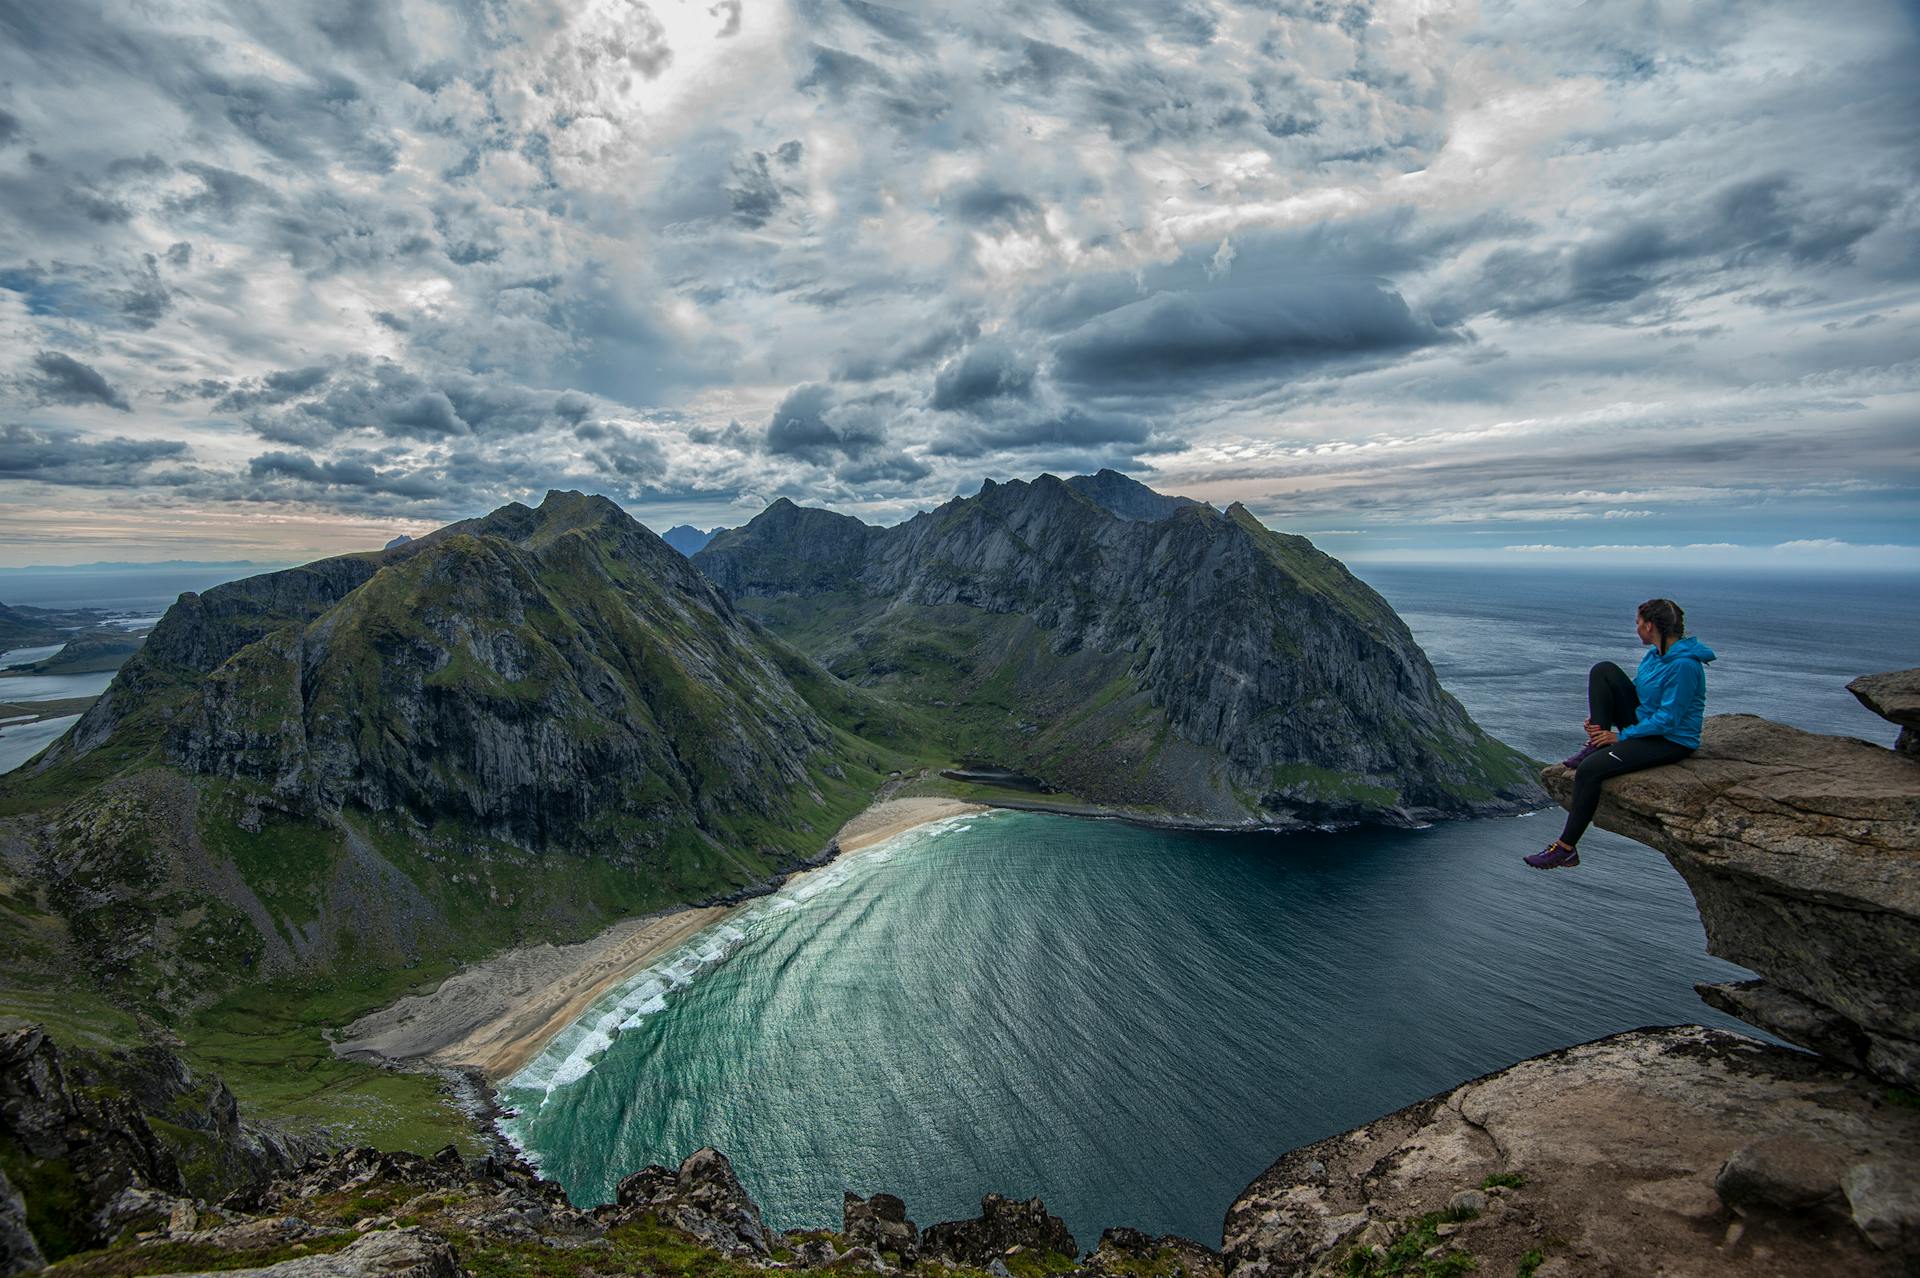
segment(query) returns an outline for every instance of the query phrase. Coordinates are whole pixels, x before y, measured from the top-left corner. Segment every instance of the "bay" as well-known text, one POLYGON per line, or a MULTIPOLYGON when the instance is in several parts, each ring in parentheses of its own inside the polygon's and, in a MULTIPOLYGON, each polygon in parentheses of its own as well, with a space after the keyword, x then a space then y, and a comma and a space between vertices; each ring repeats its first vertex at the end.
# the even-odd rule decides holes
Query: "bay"
MULTIPOLYGON (((1522 1058, 1638 1025, 1689 1022, 1744 1028, 1699 1003, 1692 984, 1745 975, 1704 953, 1704 935, 1685 884, 1658 853, 1600 830, 1588 835, 1578 871, 1536 873, 1518 861, 1559 832, 1559 811, 1420 829, 1281 836, 1178 834, 1110 822, 1005 812, 923 828, 744 911, 602 1001, 503 1090, 518 1113, 503 1128, 581 1203, 608 1201, 621 1174, 713 1144, 727 1151, 776 1226, 835 1224, 842 1190, 899 1192, 921 1224, 971 1214, 985 1191, 1042 1196, 1088 1246, 1110 1224, 1182 1233, 1214 1245, 1230 1199, 1280 1153, 1522 1058)), ((1489 731, 1540 758, 1578 746, 1587 666, 1600 659, 1637 662, 1632 608, 1648 596, 1679 598, 1694 630, 1722 655, 1709 674, 1710 712, 1753 711, 1806 728, 1890 742, 1895 731, 1843 691, 1852 676, 1909 664, 1920 607, 1912 578, 1380 568, 1362 573, 1403 613, 1447 685, 1489 731)))

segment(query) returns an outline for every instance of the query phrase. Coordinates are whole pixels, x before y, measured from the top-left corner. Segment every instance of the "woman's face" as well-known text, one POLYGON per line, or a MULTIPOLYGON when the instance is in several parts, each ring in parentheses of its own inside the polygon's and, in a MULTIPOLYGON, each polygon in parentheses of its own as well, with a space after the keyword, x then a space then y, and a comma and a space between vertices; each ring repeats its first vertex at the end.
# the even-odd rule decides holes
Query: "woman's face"
POLYGON ((1659 641, 1659 631, 1650 621, 1636 614, 1636 628, 1638 637, 1643 644, 1652 645, 1657 645, 1659 641))

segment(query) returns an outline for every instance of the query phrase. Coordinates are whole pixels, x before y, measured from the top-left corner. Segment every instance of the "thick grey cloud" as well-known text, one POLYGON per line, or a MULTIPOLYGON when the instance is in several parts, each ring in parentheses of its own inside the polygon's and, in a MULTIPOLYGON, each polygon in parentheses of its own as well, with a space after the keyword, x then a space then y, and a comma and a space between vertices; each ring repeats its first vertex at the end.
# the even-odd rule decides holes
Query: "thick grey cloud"
POLYGON ((995 401, 1031 398, 1037 373, 1035 359, 1001 341, 989 341, 975 345, 940 369, 934 380, 929 405, 936 410, 978 412, 995 401))
POLYGON ((42 350, 31 361, 36 373, 27 379, 27 386, 41 403, 78 405, 101 404, 127 413, 132 410, 126 399, 94 368, 60 352, 42 350))
POLYGON ((1345 357, 1396 353, 1448 340, 1448 333, 1414 315, 1399 295, 1378 281, 1332 279, 1302 282, 1283 289, 1221 286, 1208 292, 1164 292, 1105 311, 1062 336, 1054 347, 1055 367, 1061 379, 1097 388, 1159 386, 1199 379, 1256 375, 1284 375, 1304 363, 1345 357))
POLYGON ((168 481, 152 472, 157 464, 189 459, 191 449, 182 441, 130 439, 122 436, 104 437, 83 436, 78 432, 14 423, 0 423, 0 479, 100 488, 168 481))

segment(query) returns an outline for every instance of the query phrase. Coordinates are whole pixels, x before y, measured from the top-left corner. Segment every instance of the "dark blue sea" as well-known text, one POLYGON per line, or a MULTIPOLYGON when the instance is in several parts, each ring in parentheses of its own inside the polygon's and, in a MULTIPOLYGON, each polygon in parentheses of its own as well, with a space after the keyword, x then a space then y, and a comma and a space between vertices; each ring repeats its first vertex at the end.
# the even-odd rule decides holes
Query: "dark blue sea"
MULTIPOLYGON (((728 1152, 777 1226, 836 1223, 842 1190, 898 1192, 920 1224, 972 1214, 983 1191, 1043 1196, 1087 1246, 1110 1224, 1185 1234, 1215 1245, 1231 1198, 1281 1153, 1531 1055, 1641 1025, 1693 1022, 1743 1028, 1699 1003, 1692 984, 1744 975, 1704 953, 1704 935, 1686 885, 1658 853, 1602 830, 1588 835, 1578 870, 1538 873, 1519 862, 1559 832, 1559 811, 1420 829, 1283 836, 1172 834, 1108 822, 1006 812, 944 821, 843 861, 741 912, 609 995, 504 1089, 519 1113, 506 1130, 583 1203, 609 1199, 620 1174, 712 1144, 728 1152)), ((1368 567, 1362 573, 1406 617, 1446 684, 1488 730, 1537 757, 1556 758, 1581 744, 1586 671, 1595 660, 1638 661, 1634 606, 1648 596, 1674 597, 1720 660, 1709 671, 1710 712, 1749 711, 1812 730, 1891 742, 1895 729, 1858 706, 1842 685, 1854 675, 1916 664, 1920 581, 1891 575, 1813 577, 1368 567)))

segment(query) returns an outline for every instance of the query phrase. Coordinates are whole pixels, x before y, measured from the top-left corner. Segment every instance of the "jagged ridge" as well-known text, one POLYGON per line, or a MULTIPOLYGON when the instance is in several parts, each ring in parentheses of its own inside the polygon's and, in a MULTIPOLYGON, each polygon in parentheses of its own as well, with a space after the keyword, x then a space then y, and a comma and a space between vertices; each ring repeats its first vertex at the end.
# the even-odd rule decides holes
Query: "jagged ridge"
POLYGON ((1094 485, 1056 479, 994 484, 889 529, 779 500, 746 526, 719 536, 693 560, 731 596, 841 676, 939 712, 955 745, 1033 772, 1086 798, 1222 823, 1292 824, 1346 819, 1399 820, 1505 809, 1540 799, 1523 758, 1484 735, 1438 682, 1411 634, 1383 599, 1305 539, 1271 532, 1239 504, 1225 511, 1160 495, 1108 471, 1094 485))

